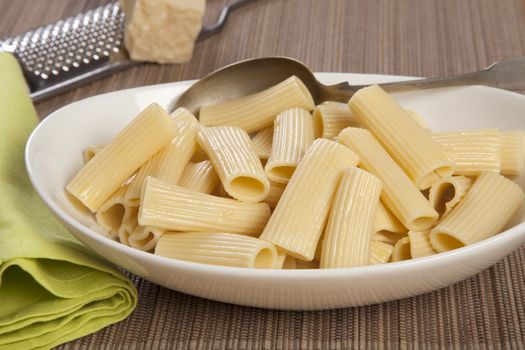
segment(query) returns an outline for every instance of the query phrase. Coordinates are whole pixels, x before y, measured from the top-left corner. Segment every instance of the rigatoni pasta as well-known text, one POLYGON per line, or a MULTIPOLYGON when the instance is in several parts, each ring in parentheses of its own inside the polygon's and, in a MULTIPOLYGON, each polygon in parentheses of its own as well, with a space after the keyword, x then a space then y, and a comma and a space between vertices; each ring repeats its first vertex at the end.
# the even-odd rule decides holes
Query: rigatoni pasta
POLYGON ((329 209, 339 181, 344 169, 357 164, 359 159, 352 151, 332 141, 318 138, 308 149, 303 159, 286 188, 273 214, 270 218, 260 238, 271 242, 291 256, 308 261, 313 259, 317 244, 328 216, 329 209))
POLYGON ((339 135, 339 142, 353 150, 360 157, 360 166, 378 177, 383 182, 383 190, 381 196, 382 201, 407 229, 420 230, 431 228, 438 218, 438 214, 430 205, 427 200, 368 130, 357 128, 346 128, 339 135))
POLYGON ((472 179, 464 176, 453 176, 442 178, 435 182, 430 189, 429 194, 429 201, 433 207, 439 214, 443 218, 457 205, 471 187, 472 183, 472 179))
POLYGON ((516 131, 509 131, 500 133, 501 151, 501 162, 500 173, 506 175, 522 175, 525 167, 525 132, 521 130, 516 131))
POLYGON ((433 133, 432 138, 439 146, 456 164, 455 175, 477 175, 485 171, 500 172, 501 156, 501 151, 500 132, 496 129, 485 129, 481 130, 473 130, 457 132, 447 132, 433 133))
POLYGON ((373 85, 359 90, 352 97, 349 102, 350 108, 364 126, 369 129, 411 179, 419 189, 427 189, 438 177, 449 176, 453 174, 455 167, 454 163, 432 138, 428 131, 421 127, 396 101, 377 85, 373 85))
POLYGON ((266 176, 262 165, 254 150, 247 132, 237 127, 223 126, 221 127, 215 127, 203 128, 199 133, 197 138, 200 146, 205 150, 225 189, 231 196, 239 200, 247 202, 258 202, 265 199, 270 189, 270 183, 266 176))
POLYGON ((274 182, 283 183, 288 183, 288 182, 304 154, 307 148, 314 141, 314 135, 312 117, 308 111, 298 108, 294 108, 283 111, 277 116, 274 123, 274 133, 272 146, 270 156, 265 167, 265 171, 269 179, 274 182))
POLYGON ((93 212, 97 211, 104 202, 146 161, 178 134, 174 123, 163 108, 156 104, 152 104, 143 111, 107 145, 94 156, 73 178, 66 186, 67 190, 93 212))
POLYGON ((202 125, 187 109, 180 108, 169 116, 159 105, 151 104, 109 143, 84 149, 86 164, 70 182, 64 192, 72 203, 64 207, 79 209, 73 215, 87 227, 133 248, 177 259, 228 266, 280 269, 310 269, 361 266, 424 257, 477 242, 501 231, 524 201, 525 195, 520 186, 498 174, 521 175, 525 164, 525 132, 490 129, 433 133, 417 113, 402 108, 378 86, 367 87, 357 92, 349 103, 322 102, 312 114, 313 98, 298 77, 291 77, 274 87, 240 99, 202 108, 200 112, 202 125))
POLYGON ((155 251, 156 255, 196 262, 217 265, 237 267, 258 268, 276 268, 278 264, 278 256, 276 248, 270 243, 256 238, 229 233, 179 233, 169 232, 162 235, 157 244, 155 251))
POLYGON ((276 115, 282 111, 291 108, 302 108, 310 111, 314 109, 314 101, 309 91, 301 80, 295 76, 293 76, 266 90, 234 100, 208 106, 203 106, 200 110, 200 122, 206 126, 213 126, 224 125, 240 127, 250 133, 256 131, 266 128, 271 126, 276 115))
POLYGON ((196 136, 201 127, 197 120, 189 111, 184 108, 178 108, 171 116, 176 124, 179 133, 163 151, 157 168, 153 176, 160 180, 168 183, 177 184, 181 177, 185 167, 188 163, 194 154, 197 146, 196 136))
POLYGON ((359 127, 360 123, 353 113, 349 109, 348 104, 330 101, 326 101, 316 107, 313 113, 314 130, 316 138, 324 138, 331 139, 337 136, 344 128, 352 126, 353 127, 359 127))
POLYGON ((426 256, 433 255, 437 253, 435 249, 431 245, 429 237, 430 231, 424 231, 420 232, 414 231, 409 231, 408 236, 410 243, 410 255, 412 259, 418 258, 426 256))
POLYGON ((382 186, 380 180, 372 174, 352 166, 343 175, 337 190, 330 213, 327 226, 325 231, 320 262, 320 268, 332 268, 368 265, 370 258, 370 246, 373 234, 373 226, 382 186))
POLYGON ((374 220, 374 230, 375 234, 373 239, 379 241, 387 243, 393 245, 401 238, 405 236, 408 231, 390 211, 390 210, 386 208, 382 202, 380 201, 378 205, 374 220))
POLYGON ((175 185, 168 184, 151 177, 146 180, 138 216, 138 221, 141 226, 155 227, 173 231, 195 231, 218 232, 222 231, 256 236, 261 233, 270 216, 270 209, 267 203, 246 203, 231 199, 218 197, 194 191, 175 185))
POLYGON ((214 169, 210 160, 205 160, 197 163, 189 163, 184 170, 178 185, 195 191, 210 194, 213 192, 219 183, 219 178, 214 169))
POLYGON ((270 156, 272 148, 274 129, 273 124, 272 126, 261 130, 252 138, 252 144, 255 151, 257 155, 260 159, 268 159, 270 156))
POLYGON ((491 172, 484 172, 476 180, 464 198, 450 214, 435 227, 431 230, 430 239, 433 248, 440 252, 451 250, 480 241, 501 231, 517 210, 522 206, 525 196, 521 187, 512 181, 498 174, 491 172))
POLYGON ((370 255, 369 264, 373 265, 387 263, 391 257, 394 247, 394 245, 379 241, 372 240, 370 247, 370 255))

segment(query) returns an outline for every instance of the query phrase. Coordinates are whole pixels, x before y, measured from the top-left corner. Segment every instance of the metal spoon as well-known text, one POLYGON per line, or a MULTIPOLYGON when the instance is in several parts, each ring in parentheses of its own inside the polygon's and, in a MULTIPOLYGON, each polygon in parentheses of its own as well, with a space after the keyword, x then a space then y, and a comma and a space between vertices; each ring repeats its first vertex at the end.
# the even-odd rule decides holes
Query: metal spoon
MULTIPOLYGON (((308 88, 317 104, 327 100, 345 102, 359 89, 365 87, 364 85, 351 85, 347 82, 326 86, 317 81, 311 70, 300 61, 287 57, 266 57, 245 60, 224 67, 209 74, 201 79, 180 96, 175 103, 174 108, 185 107, 197 116, 201 106, 214 104, 248 95, 268 88, 294 75, 300 78, 308 88)), ((466 85, 484 85, 511 90, 525 90, 525 57, 499 61, 480 71, 459 75, 380 84, 386 91, 391 92, 466 85)))

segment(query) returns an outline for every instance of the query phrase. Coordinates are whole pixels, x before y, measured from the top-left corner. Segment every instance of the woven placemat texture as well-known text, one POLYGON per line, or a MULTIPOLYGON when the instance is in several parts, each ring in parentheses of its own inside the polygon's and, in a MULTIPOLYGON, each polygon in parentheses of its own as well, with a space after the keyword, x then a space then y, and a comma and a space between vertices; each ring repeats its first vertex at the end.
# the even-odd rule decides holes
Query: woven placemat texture
MULTIPOLYGON (((42 117, 54 110, 75 100, 103 92, 143 85, 198 78, 222 66, 244 58, 269 55, 286 55, 300 59, 317 71, 377 73, 422 76, 450 75, 479 69, 499 59, 525 55, 525 16, 524 3, 516 0, 395 0, 260 0, 235 12, 224 30, 218 35, 196 45, 193 59, 189 64, 165 66, 146 64, 101 80, 41 103, 37 107, 42 117)), ((92 335, 63 346, 58 349, 345 349, 349 348, 408 349, 430 349, 439 348, 462 349, 525 349, 525 249, 522 248, 491 268, 465 281, 439 291, 409 299, 369 306, 318 312, 290 312, 263 310, 219 303, 181 294, 133 277, 140 294, 138 308, 127 320, 92 335)), ((19 0, 0 0, 0 36, 22 32, 28 29, 99 5, 105 1, 19 0)), ((208 0, 207 21, 211 21, 226 0, 208 0)))

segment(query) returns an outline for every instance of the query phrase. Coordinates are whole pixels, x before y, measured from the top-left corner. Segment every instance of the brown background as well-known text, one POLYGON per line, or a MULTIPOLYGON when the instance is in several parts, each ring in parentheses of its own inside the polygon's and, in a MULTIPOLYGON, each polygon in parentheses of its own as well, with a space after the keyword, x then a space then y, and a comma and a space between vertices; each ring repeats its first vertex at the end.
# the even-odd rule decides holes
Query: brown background
MULTIPOLYGON (((150 84, 197 78, 222 66, 244 58, 271 55, 285 55, 300 59, 316 71, 379 73, 422 76, 450 75, 479 69, 499 59, 525 55, 525 10, 522 2, 513 0, 260 0, 235 12, 224 30, 219 34, 196 45, 193 60, 188 64, 163 66, 146 64, 98 81, 36 105, 41 117, 64 105, 84 97, 108 91, 150 84)), ((525 252, 522 248, 495 266, 459 284, 418 297, 372 306, 317 312, 287 312, 255 309, 218 303, 171 291, 134 277, 140 294, 139 305, 133 315, 121 323, 62 347, 66 349, 235 348, 260 349, 274 348, 327 349, 354 348, 395 348, 428 349, 440 347, 453 348, 525 348, 525 252)), ((106 1, 86 0, 0 0, 0 38, 18 33, 100 5, 106 1)), ((226 0, 209 0, 206 21, 211 22, 226 0)))

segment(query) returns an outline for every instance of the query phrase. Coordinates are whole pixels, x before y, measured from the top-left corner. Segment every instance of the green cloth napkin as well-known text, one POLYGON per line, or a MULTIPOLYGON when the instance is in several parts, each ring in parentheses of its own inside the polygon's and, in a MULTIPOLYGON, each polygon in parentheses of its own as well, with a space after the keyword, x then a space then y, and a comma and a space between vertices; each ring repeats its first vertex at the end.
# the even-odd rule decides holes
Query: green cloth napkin
POLYGON ((93 332, 127 317, 136 306, 137 294, 133 284, 116 269, 107 265, 86 249, 55 219, 33 189, 27 176, 24 164, 24 147, 29 134, 38 122, 36 112, 29 98, 21 70, 13 56, 0 52, 0 349, 46 349, 93 332))

